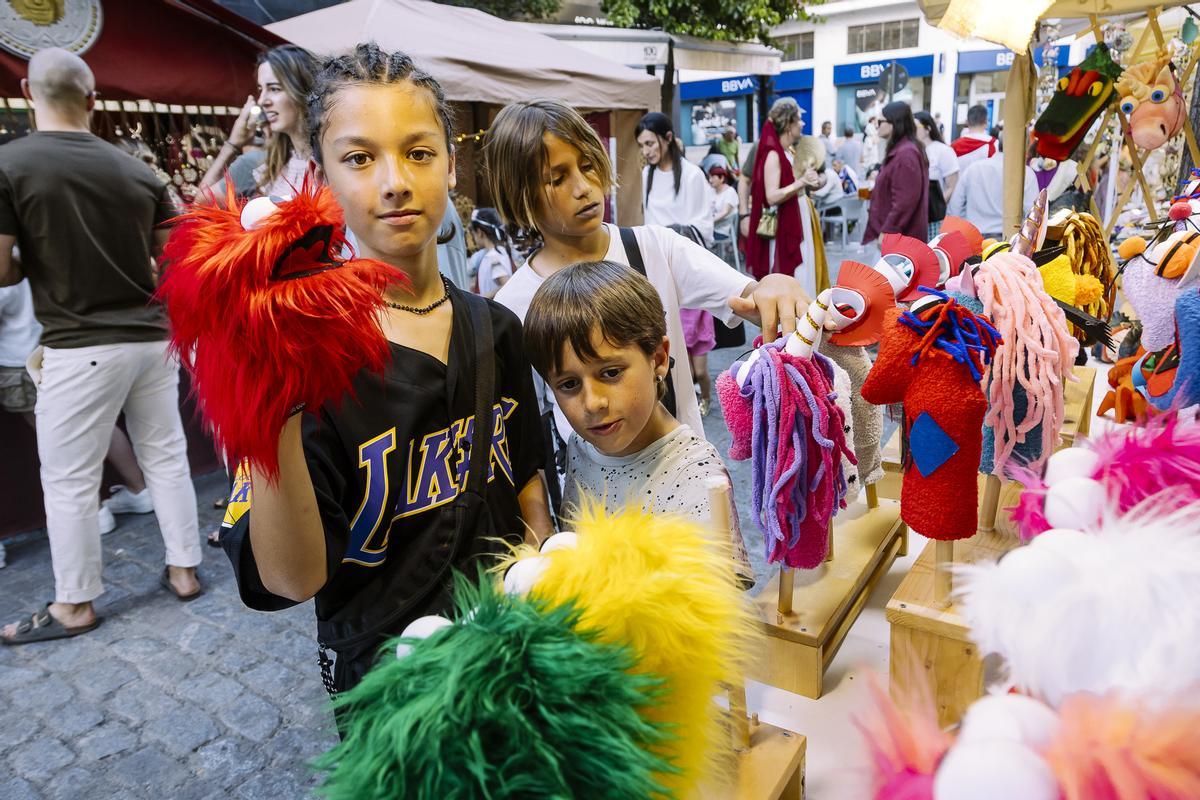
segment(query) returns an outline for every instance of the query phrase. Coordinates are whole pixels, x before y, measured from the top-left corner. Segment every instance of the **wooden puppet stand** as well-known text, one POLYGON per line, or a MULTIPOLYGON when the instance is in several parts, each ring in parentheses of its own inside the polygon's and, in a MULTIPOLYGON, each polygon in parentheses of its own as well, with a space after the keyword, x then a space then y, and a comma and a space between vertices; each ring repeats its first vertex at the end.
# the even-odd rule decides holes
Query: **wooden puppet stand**
POLYGON ((823 695, 823 674, 865 606, 870 594, 896 558, 907 551, 907 527, 899 520, 899 505, 894 501, 879 501, 874 486, 867 486, 865 503, 861 498, 836 516, 833 528, 831 550, 837 555, 813 571, 780 570, 754 602, 767 635, 765 650, 750 666, 747 674, 757 681, 814 699, 823 695))
MULTIPOLYGON (((891 691, 895 697, 919 696, 913 686, 924 682, 935 701, 941 725, 955 724, 970 704, 981 696, 985 683, 985 663, 980 657, 958 606, 952 600, 952 571, 959 564, 993 563, 1020 543, 1009 515, 1003 510, 1016 505, 1023 487, 1014 481, 1001 482, 998 477, 980 475, 981 494, 979 528, 975 536, 956 542, 929 542, 887 605, 887 618, 891 625, 890 668, 891 691)), ((1065 414, 1060 447, 1070 447, 1077 436, 1088 433, 1095 375, 1093 367, 1075 367, 1077 382, 1066 385, 1065 414)))
MULTIPOLYGON (((697 800, 803 800, 805 784, 806 737, 759 721, 757 714, 748 716, 744 684, 727 685, 729 705, 729 724, 733 747, 732 762, 724 765, 720 774, 707 781, 694 795, 697 800)), ((713 526, 721 541, 726 541, 732 528, 730 494, 731 488, 725 480, 716 477, 708 486, 713 526)))

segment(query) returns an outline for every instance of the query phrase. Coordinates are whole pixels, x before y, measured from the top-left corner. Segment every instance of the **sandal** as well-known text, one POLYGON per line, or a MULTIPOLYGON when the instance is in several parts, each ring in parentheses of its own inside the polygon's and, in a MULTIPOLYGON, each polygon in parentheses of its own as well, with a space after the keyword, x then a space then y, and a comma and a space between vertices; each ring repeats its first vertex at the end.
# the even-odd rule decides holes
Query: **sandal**
POLYGON ((160 578, 160 585, 172 593, 182 602, 189 602, 198 598, 204 593, 202 585, 195 591, 189 594, 183 594, 176 590, 169 577, 169 567, 165 567, 160 578))
POLYGON ((102 623, 103 618, 98 616, 88 625, 72 627, 66 627, 49 613, 49 602, 41 611, 35 612, 19 623, 16 633, 11 637, 0 637, 0 642, 10 646, 72 637, 92 631, 102 623))
POLYGON ((208 534, 206 538, 206 543, 211 547, 220 549, 222 547, 220 537, 221 530, 219 527, 218 529, 208 534))

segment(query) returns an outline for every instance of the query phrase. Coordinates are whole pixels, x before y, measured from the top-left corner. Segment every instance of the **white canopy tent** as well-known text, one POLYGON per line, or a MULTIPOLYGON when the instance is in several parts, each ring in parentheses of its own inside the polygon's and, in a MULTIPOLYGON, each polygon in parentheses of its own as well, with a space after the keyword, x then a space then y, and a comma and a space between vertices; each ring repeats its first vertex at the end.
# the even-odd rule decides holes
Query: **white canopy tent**
POLYGON ((658 109, 658 83, 653 77, 540 34, 523 25, 502 20, 480 11, 419 0, 353 0, 266 26, 272 32, 321 54, 345 51, 364 41, 376 41, 384 48, 404 51, 439 80, 450 100, 503 105, 514 100, 537 97, 557 99, 577 107, 597 109, 658 109))
MULTIPOLYGON (((487 128, 501 106, 517 100, 539 98, 557 99, 583 111, 604 112, 619 188, 614 199, 620 224, 641 224, 641 163, 633 131, 642 114, 660 108, 660 85, 657 78, 540 34, 521 24, 503 20, 477 10, 417 0, 352 0, 266 26, 272 32, 321 56, 345 52, 361 42, 374 41, 385 49, 402 51, 439 80, 449 100, 468 105, 457 108, 458 127, 467 134, 487 128)), ((459 149, 459 186, 479 202, 476 166, 470 148, 459 149)))

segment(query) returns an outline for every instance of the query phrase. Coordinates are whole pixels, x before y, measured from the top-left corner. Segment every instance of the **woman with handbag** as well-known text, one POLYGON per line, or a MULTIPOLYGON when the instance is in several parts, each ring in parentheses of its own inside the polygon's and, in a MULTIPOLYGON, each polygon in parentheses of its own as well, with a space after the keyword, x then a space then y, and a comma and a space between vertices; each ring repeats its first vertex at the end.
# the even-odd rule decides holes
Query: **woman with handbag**
POLYGON ((798 104, 793 98, 783 97, 772 105, 757 145, 750 186, 751 198, 748 231, 745 252, 747 265, 754 277, 760 279, 773 271, 792 276, 801 262, 802 224, 797 196, 806 189, 805 181, 795 178, 787 149, 800 137, 803 125, 798 104))

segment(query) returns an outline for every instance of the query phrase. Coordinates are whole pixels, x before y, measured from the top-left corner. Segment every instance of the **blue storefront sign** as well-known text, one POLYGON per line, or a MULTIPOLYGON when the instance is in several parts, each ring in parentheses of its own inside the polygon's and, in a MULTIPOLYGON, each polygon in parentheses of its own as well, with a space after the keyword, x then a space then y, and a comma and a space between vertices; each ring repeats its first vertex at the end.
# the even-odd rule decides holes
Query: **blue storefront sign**
POLYGON ((803 113, 806 133, 814 133, 815 123, 812 118, 814 73, 812 68, 785 71, 773 77, 772 84, 775 92, 771 99, 772 103, 777 97, 788 96, 796 100, 803 113))
POLYGON ((685 101, 700 99, 707 99, 742 96, 756 94, 759 86, 758 79, 754 76, 747 75, 738 77, 713 79, 708 80, 688 82, 680 84, 680 98, 685 101))
POLYGON ((834 85, 876 84, 893 61, 905 68, 910 77, 923 77, 932 75, 934 71, 934 55, 925 55, 834 66, 833 81, 834 85))
MULTIPOLYGON (((1010 69, 1016 56, 1012 51, 1005 49, 995 49, 993 50, 960 52, 958 56, 958 73, 963 74, 984 72, 1005 71, 1010 69)), ((1058 67, 1068 66, 1070 58, 1070 47, 1059 46, 1056 61, 1058 67)), ((1042 66, 1042 48, 1037 48, 1034 52, 1034 63, 1038 66, 1042 66)))

